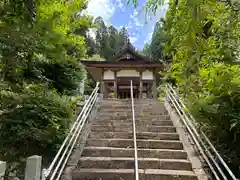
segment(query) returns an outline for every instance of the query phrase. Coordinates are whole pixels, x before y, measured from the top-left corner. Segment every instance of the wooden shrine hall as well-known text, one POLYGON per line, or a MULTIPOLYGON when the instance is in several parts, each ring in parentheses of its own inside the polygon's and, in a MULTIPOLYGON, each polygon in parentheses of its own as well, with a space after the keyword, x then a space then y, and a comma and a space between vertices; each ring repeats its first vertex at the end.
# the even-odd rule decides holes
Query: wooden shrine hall
POLYGON ((105 98, 113 97, 123 99, 130 98, 130 82, 132 79, 133 85, 133 92, 134 98, 157 98, 156 83, 156 74, 164 68, 162 62, 154 60, 136 53, 133 47, 129 41, 124 46, 120 52, 110 59, 105 61, 82 61, 86 68, 89 73, 95 81, 101 83, 100 91, 103 95, 104 99, 105 98))

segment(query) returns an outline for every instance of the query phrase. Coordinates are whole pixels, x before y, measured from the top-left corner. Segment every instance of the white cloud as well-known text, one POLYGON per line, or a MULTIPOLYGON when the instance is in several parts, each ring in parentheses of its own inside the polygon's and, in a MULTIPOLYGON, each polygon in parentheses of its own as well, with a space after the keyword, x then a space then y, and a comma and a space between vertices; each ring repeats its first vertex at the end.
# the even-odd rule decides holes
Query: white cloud
POLYGON ((143 23, 139 23, 141 22, 137 19, 136 21, 135 19, 135 25, 138 27, 143 27, 145 25, 143 23))
POLYGON ((119 7, 124 13, 124 6, 121 0, 116 0, 118 8, 119 7))
POLYGON ((117 30, 119 30, 123 28, 125 26, 119 25, 121 26, 116 26, 117 30))
POLYGON ((129 32, 129 36, 134 37, 138 36, 137 35, 137 33, 135 32, 129 32))
POLYGON ((160 17, 164 17, 168 8, 168 4, 164 4, 164 5, 158 7, 157 11, 156 9, 156 15, 155 13, 156 18, 159 18, 160 20, 160 17))
POLYGON ((135 8, 133 14, 135 17, 138 16, 139 13, 135 8))
MULTIPOLYGON (((168 6, 168 4, 164 4, 163 6, 159 6, 157 10, 156 11, 155 16, 154 14, 150 14, 146 20, 145 18, 146 22, 147 23, 143 23, 143 28, 145 33, 141 34, 141 35, 145 37, 144 44, 152 42, 151 41, 152 35, 154 30, 156 21, 160 20, 160 18, 165 16, 168 6)), ((142 20, 144 19, 142 15, 142 20)))
POLYGON ((95 41, 96 37, 96 29, 89 29, 88 34, 88 35, 94 39, 95 41))
POLYGON ((150 43, 152 36, 153 32, 149 32, 151 33, 148 33, 146 40, 145 38, 144 44, 149 43, 150 43))
POLYGON ((128 30, 129 30, 133 28, 132 24, 130 24, 126 27, 127 29, 128 30))
POLYGON ((155 25, 153 25, 151 29, 153 31, 154 31, 155 25))
POLYGON ((130 16, 130 18, 133 19, 137 18, 138 14, 139 14, 137 10, 135 8, 133 12, 130 16))
POLYGON ((126 27, 128 29, 126 30, 131 30, 133 27, 133 23, 130 21, 129 21, 126 27))
POLYGON ((90 2, 88 4, 87 13, 95 17, 101 16, 106 24, 106 25, 110 25, 111 23, 111 19, 115 11, 115 7, 111 2, 111 0, 90 0, 90 2))
POLYGON ((139 14, 136 10, 135 8, 132 14, 130 14, 130 20, 128 24, 128 27, 131 28, 132 28, 133 24, 134 25, 138 28, 139 27, 143 27, 143 26, 142 22, 141 24, 138 16, 139 14))
POLYGON ((138 38, 134 36, 130 36, 129 38, 131 43, 135 43, 138 39, 138 38))

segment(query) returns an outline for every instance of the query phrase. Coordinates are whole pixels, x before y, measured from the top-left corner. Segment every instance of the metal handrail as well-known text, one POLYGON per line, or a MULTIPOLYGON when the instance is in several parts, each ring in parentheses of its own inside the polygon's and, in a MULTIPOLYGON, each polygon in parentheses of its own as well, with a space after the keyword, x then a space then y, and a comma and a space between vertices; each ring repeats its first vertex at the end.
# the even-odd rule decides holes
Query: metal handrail
MULTIPOLYGON (((214 152, 218 158, 219 160, 225 168, 229 174, 232 178, 232 179, 237 180, 236 176, 234 175, 228 166, 220 155, 217 151, 216 149, 210 141, 208 137, 206 135, 201 129, 200 131, 207 143, 211 148, 214 152)), ((185 108, 187 108, 180 98, 179 99, 180 104, 184 107, 183 108, 187 109, 185 108)), ((192 122, 196 122, 192 115, 189 113, 188 112, 189 117, 194 121, 192 122)), ((177 95, 173 88, 169 85, 168 85, 174 93, 176 97, 177 95)))
POLYGON ((206 135, 202 130, 199 130, 200 134, 198 133, 197 128, 196 121, 190 113, 185 111, 187 108, 172 87, 168 84, 166 86, 166 93, 167 97, 173 105, 177 112, 187 129, 190 135, 192 140, 193 140, 204 159, 207 163, 213 174, 217 180, 222 180, 220 179, 228 180, 224 171, 220 166, 216 159, 220 162, 221 162, 221 166, 223 166, 228 174, 233 180, 237 180, 236 176, 234 175, 223 159, 217 151, 206 135), (209 151, 212 150, 213 154, 209 151))
POLYGON ((82 129, 87 119, 90 112, 91 112, 92 108, 96 101, 98 93, 100 83, 98 81, 95 88, 91 94, 87 101, 84 105, 81 111, 73 125, 69 133, 62 144, 58 152, 50 165, 48 169, 43 169, 42 175, 42 179, 50 178, 50 180, 51 180, 55 179, 55 177, 57 173, 58 175, 56 179, 57 180, 61 177, 62 171, 64 170, 65 166, 80 135, 82 129), (60 171, 59 170, 58 172, 59 168, 61 168, 60 171))
POLYGON ((135 169, 135 180, 139 180, 138 164, 137 146, 136 135, 136 129, 135 116, 134 101, 133 94, 133 90, 132 79, 130 82, 131 86, 131 90, 130 88, 131 93, 131 97, 132 113, 132 118, 133 128, 133 132, 134 148, 134 153, 135 169))

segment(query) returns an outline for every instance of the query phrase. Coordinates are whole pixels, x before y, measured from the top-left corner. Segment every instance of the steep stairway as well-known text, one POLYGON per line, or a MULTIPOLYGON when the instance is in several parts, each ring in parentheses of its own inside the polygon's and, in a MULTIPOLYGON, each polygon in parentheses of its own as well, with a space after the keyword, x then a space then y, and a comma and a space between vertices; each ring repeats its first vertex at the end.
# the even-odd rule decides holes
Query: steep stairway
MULTIPOLYGON (((92 122, 91 131, 88 138, 79 161, 78 166, 73 172, 73 180, 134 180, 134 152, 132 126, 132 112, 130 100, 102 100, 100 107, 100 111, 97 118, 92 122)), ((158 103, 153 100, 135 100, 135 107, 136 130, 138 153, 139 174, 140 180, 198 180, 192 169, 192 165, 188 158, 187 154, 172 122, 163 104, 158 103)))

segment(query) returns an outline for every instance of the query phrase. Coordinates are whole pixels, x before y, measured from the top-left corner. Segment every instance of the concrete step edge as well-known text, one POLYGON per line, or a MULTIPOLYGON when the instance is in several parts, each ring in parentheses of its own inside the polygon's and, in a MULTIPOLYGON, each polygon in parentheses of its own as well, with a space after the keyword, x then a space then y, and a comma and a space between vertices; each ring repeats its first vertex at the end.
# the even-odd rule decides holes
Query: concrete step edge
MULTIPOLYGON (((147 121, 143 122, 145 121, 138 121, 140 122, 135 122, 135 124, 139 126, 139 125, 154 126, 174 126, 173 123, 174 122, 168 121, 156 121, 158 122, 147 121)), ((99 121, 94 121, 92 125, 102 125, 100 126, 105 125, 115 126, 119 126, 124 125, 122 126, 132 125, 132 122, 131 121, 127 122, 125 122, 127 121, 123 122, 119 121, 121 122, 115 121, 117 122, 105 121, 107 122, 101 121, 103 122, 99 121)))
MULTIPOLYGON (((132 127, 128 126, 111 126, 95 125, 91 127, 91 131, 94 132, 106 132, 110 131, 119 132, 132 132, 132 127)), ((175 133, 176 131, 176 127, 172 126, 152 126, 136 125, 136 131, 140 131, 153 132, 164 132, 175 133)))
MULTIPOLYGON (((137 142, 137 146, 139 149, 143 148, 160 149, 158 148, 165 149, 179 149, 183 150, 184 148, 182 143, 179 139, 178 141, 174 140, 151 140, 153 139, 149 140, 138 139, 137 142)), ((116 147, 133 148, 133 141, 132 139, 114 138, 110 139, 108 138, 102 139, 104 138, 98 139, 100 138, 93 138, 89 139, 88 139, 86 143, 86 146, 94 146, 103 147, 101 146, 108 147, 116 147)))
MULTIPOLYGON (((82 156, 85 157, 89 156, 94 157, 133 157, 134 155, 134 148, 130 147, 131 148, 124 147, 126 148, 118 147, 106 147, 92 146, 88 146, 83 149, 83 153, 82 156)), ((152 149, 152 147, 150 147, 150 150, 144 147, 142 148, 138 148, 138 157, 141 158, 149 158, 168 159, 182 159, 186 160, 188 159, 186 151, 178 149, 163 149, 165 148, 159 149, 152 149)))
MULTIPOLYGON (((157 127, 162 128, 160 127, 167 128, 177 128, 173 125, 171 126, 167 125, 169 126, 164 126, 160 125, 162 126, 156 125, 146 125, 146 127, 157 127)), ((99 124, 100 125, 98 125, 94 124, 90 127, 107 127, 99 124)), ((139 126, 137 123, 136 126, 139 126)), ((116 126, 117 127, 122 127, 120 126, 116 126)), ((115 124, 114 126, 115 128, 115 124)), ((111 125, 110 124, 110 126, 111 126, 111 125)))
MULTIPOLYGON (((132 118, 122 120, 112 119, 104 119, 98 118, 93 122, 128 122, 128 123, 132 122, 132 118)), ((152 119, 148 118, 144 119, 139 119, 135 118, 136 121, 143 122, 172 122, 172 120, 170 119, 152 119)))
MULTIPOLYGON (((143 131, 139 132, 136 132, 136 134, 140 133, 151 134, 155 134, 158 135, 156 134, 161 135, 179 135, 176 131, 175 133, 165 132, 154 132, 143 131)), ((101 133, 125 133, 132 134, 132 132, 128 132, 116 131, 109 131, 105 132, 98 132, 101 133)))
MULTIPOLYGON (((91 146, 87 146, 83 148, 87 150, 89 149, 89 150, 93 149, 102 150, 124 150, 122 151, 127 150, 134 150, 134 148, 126 148, 110 147, 105 147, 91 146)), ((141 148, 137 149, 140 150, 145 151, 143 150, 150 151, 156 151, 171 152, 186 152, 185 150, 171 149, 153 149, 149 148, 151 149, 145 148, 141 148)))
MULTIPOLYGON (((177 133, 159 132, 149 132, 143 131, 145 132, 136 132, 137 139, 155 139, 162 140, 160 139, 171 140, 179 140, 179 134, 177 133)), ((133 138, 133 134, 132 131, 128 132, 118 131, 103 131, 101 132, 91 131, 89 135, 89 138, 118 138, 116 137, 122 138, 131 139, 133 138)))
MULTIPOLYGON (((121 161, 123 160, 126 161, 134 161, 134 157, 99 157, 85 156, 81 156, 79 160, 81 161, 85 160, 100 161, 119 161, 117 160, 121 161)), ((189 160, 185 159, 168 159, 152 158, 143 158, 139 157, 138 160, 139 161, 153 161, 168 162, 172 163, 174 162, 191 163, 189 160)))
MULTIPOLYGON (((195 176, 197 175, 192 171, 176 170, 172 170, 154 169, 139 169, 139 171, 138 172, 142 174, 159 174, 172 175, 176 176, 180 175, 195 176)), ((112 174, 119 173, 134 173, 134 169, 105 169, 87 168, 79 168, 81 169, 76 169, 75 172, 77 172, 82 173, 80 172, 87 173, 114 173, 112 174)))
MULTIPOLYGON (((146 142, 150 141, 159 142, 166 142, 179 143, 183 143, 179 140, 160 140, 150 139, 146 140, 144 139, 139 139, 138 141, 146 142)), ((123 141, 121 140, 128 141, 134 141, 131 139, 114 138, 110 139, 106 138, 98 138, 100 139, 96 138, 92 139, 94 138, 89 138, 86 140, 101 140, 114 141, 112 140, 117 141, 118 140, 123 141)))
MULTIPOLYGON (((81 157, 79 160, 78 166, 84 168, 101 168, 105 169, 106 168, 113 169, 120 168, 118 169, 125 168, 134 168, 134 158, 132 157, 81 157)), ((190 171, 192 170, 192 166, 191 162, 187 160, 171 159, 150 158, 138 158, 138 160, 139 168, 143 169, 147 168, 158 169, 181 170, 185 170, 190 171)))

